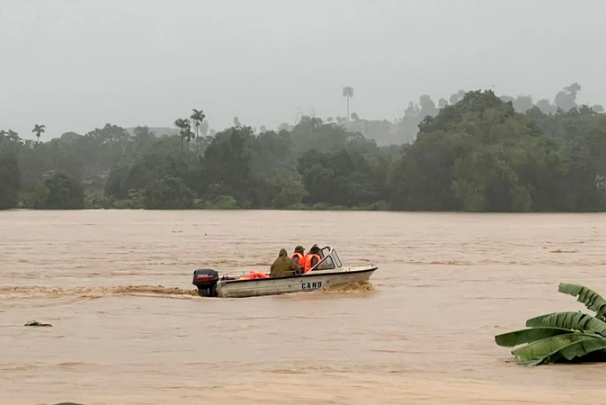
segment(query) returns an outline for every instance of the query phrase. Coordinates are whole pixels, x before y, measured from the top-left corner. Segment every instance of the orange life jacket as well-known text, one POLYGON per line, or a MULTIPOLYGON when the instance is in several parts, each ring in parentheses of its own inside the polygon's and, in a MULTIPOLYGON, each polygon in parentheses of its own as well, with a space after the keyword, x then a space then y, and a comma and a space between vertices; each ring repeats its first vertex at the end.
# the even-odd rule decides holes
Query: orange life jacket
MULTIPOLYGON (((321 259, 319 255, 311 253, 308 253, 305 258, 305 262, 304 273, 306 273, 310 271, 313 266, 312 263, 312 259, 315 257, 318 261, 315 263, 319 263, 321 259)), ((317 266, 316 269, 320 269, 320 266, 317 266)))
POLYGON ((295 252, 291 257, 292 261, 293 260, 297 257, 298 257, 298 265, 302 268, 304 268, 305 264, 305 258, 301 253, 295 252))
POLYGON ((269 277, 266 273, 259 271, 252 270, 248 275, 244 275, 239 277, 240 280, 245 279, 254 279, 265 278, 269 278, 269 277))

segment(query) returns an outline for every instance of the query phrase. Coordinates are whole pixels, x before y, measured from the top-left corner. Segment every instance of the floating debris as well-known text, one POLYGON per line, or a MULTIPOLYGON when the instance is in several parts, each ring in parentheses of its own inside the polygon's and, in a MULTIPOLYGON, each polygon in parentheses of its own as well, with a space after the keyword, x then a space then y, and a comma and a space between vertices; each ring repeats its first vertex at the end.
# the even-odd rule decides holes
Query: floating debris
POLYGON ((71 402, 64 402, 55 404, 53 405, 85 405, 83 404, 71 402))
POLYGON ((64 402, 55 404, 53 405, 85 405, 83 404, 71 402, 64 402))
POLYGON ((23 326, 30 326, 47 327, 52 327, 52 325, 50 324, 41 323, 37 321, 29 321, 23 326))

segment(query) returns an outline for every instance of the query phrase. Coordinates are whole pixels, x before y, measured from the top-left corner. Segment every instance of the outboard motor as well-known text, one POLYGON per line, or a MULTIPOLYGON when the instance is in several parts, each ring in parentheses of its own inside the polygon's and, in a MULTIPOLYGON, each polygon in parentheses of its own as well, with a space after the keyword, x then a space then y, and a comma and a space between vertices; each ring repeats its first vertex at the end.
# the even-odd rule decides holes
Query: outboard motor
POLYGON ((198 289, 200 296, 205 297, 216 297, 216 285, 219 278, 219 273, 212 269, 198 269, 193 272, 193 283, 198 289))

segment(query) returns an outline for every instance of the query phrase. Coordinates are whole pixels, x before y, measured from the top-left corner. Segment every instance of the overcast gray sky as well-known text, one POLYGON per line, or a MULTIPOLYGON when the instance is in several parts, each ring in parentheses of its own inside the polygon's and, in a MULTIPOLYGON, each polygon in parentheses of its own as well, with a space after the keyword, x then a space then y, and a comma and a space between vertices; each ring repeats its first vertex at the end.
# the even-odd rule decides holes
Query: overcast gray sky
POLYGON ((606 105, 606 1, 525 0, 521 1, 407 0, 273 0, 172 0, 68 1, 0 0, 0 129, 12 129, 29 138, 34 124, 47 124, 47 139, 71 130, 83 134, 108 122, 125 127, 140 125, 171 126, 176 118, 188 117, 192 108, 204 109, 211 128, 220 130, 231 125, 236 115, 244 125, 276 127, 283 121, 292 124, 299 109, 322 117, 346 115, 346 103, 341 94, 342 86, 351 85, 356 91, 350 107, 363 118, 390 119, 401 117, 408 103, 423 94, 447 98, 459 89, 493 89, 500 95, 528 94, 552 100, 559 89, 576 81, 582 86, 578 102, 606 105))

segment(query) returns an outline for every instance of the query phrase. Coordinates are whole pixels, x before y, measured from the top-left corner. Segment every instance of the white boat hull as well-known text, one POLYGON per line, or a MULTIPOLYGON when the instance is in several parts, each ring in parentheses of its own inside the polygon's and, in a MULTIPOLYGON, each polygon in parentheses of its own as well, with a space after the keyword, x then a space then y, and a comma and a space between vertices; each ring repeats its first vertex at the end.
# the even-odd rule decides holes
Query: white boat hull
POLYGON ((314 291, 323 288, 342 285, 367 282, 377 268, 373 266, 362 266, 344 269, 319 271, 313 271, 302 275, 277 278, 268 278, 245 280, 218 280, 216 287, 216 291, 217 297, 230 298, 237 298, 261 296, 314 291))

